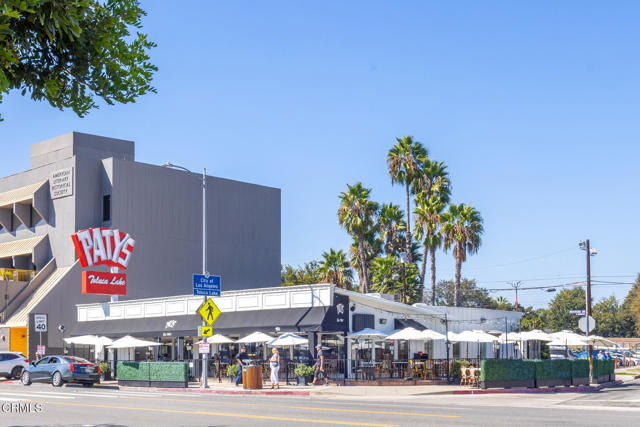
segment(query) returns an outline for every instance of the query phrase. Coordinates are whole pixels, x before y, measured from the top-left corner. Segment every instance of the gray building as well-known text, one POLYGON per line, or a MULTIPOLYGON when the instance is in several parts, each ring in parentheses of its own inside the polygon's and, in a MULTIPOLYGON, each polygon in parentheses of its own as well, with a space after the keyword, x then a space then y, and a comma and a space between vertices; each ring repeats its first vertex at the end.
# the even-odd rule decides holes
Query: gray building
MULTIPOLYGON (((0 293, 5 296, 0 302, 0 348, 26 352, 32 357, 40 343, 47 346, 47 353, 61 351, 63 337, 57 326, 63 324, 68 332, 76 325, 76 304, 109 302, 110 296, 81 294, 81 268, 70 236, 77 231, 93 227, 116 228, 135 237, 136 243, 127 271, 127 294, 119 300, 161 297, 191 293, 191 274, 202 272, 202 177, 183 171, 137 162, 133 142, 72 132, 31 146, 31 163, 28 171, 0 178, 0 280, 0 293), (36 333, 33 326, 33 314, 48 314, 48 333, 36 333)), ((210 273, 221 275, 223 290, 238 290, 280 286, 280 189, 207 176, 207 265, 210 273)), ((109 271, 104 267, 98 267, 96 271, 109 271)))

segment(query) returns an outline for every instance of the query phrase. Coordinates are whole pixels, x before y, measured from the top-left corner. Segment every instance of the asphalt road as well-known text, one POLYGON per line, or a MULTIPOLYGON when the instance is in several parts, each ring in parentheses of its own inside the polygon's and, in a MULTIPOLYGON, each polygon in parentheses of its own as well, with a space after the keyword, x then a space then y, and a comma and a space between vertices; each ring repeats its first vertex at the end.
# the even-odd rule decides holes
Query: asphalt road
POLYGON ((99 387, 90 389, 68 385, 59 389, 43 384, 35 384, 31 386, 0 384, 0 426, 92 426, 96 425, 115 426, 298 426, 307 425, 392 426, 468 425, 477 426, 583 426, 634 425, 640 415, 640 383, 591 394, 547 394, 458 396, 444 395, 411 397, 365 398, 222 395, 118 390, 99 387))

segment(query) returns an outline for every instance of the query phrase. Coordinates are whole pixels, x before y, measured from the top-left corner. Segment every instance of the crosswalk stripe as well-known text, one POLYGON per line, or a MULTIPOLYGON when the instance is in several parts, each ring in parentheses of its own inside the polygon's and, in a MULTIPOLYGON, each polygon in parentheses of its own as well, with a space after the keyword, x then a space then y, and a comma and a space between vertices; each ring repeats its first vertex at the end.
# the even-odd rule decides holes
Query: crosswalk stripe
POLYGON ((39 393, 6 393, 2 392, 4 393, 0 393, 0 396, 20 396, 24 399, 32 398, 36 397, 41 398, 46 398, 67 399, 74 399, 74 397, 72 396, 68 396, 54 395, 39 393))
POLYGON ((0 401, 5 402, 14 402, 25 401, 26 399, 11 398, 3 397, 1 399, 0 397, 0 401))

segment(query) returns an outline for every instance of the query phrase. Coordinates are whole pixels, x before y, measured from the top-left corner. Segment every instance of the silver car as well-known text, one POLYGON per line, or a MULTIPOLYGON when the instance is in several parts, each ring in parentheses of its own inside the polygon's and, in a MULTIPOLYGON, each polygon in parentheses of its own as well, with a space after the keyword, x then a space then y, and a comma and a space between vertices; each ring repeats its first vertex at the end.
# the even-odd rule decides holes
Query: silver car
POLYGON ((51 356, 46 356, 39 361, 34 362, 23 370, 21 381, 23 385, 27 386, 34 382, 49 382, 55 387, 60 387, 65 383, 80 383, 87 388, 100 381, 100 370, 98 366, 84 359, 73 356, 61 356, 53 355, 51 356))

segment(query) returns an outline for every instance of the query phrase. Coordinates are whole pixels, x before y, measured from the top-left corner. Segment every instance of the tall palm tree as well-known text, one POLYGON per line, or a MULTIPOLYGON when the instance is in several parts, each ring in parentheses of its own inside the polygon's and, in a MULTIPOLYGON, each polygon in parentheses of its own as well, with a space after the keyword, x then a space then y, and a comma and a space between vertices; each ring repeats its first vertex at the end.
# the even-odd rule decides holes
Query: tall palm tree
POLYGON ((387 158, 387 163, 390 175, 392 180, 392 184, 401 184, 405 186, 406 198, 406 213, 407 217, 406 226, 406 252, 408 257, 408 262, 412 263, 411 254, 411 235, 410 216, 411 212, 410 201, 411 188, 414 181, 420 174, 420 165, 427 160, 428 156, 427 151, 420 142, 414 141, 412 136, 405 136, 401 138, 396 138, 397 143, 390 149, 387 158))
MULTIPOLYGON (((382 243, 377 234, 377 229, 372 228, 365 233, 364 243, 365 261, 367 267, 369 283, 371 283, 371 276, 369 268, 373 259, 374 259, 382 253, 382 243)), ((351 261, 351 266, 357 271, 360 284, 364 283, 364 276, 362 270, 362 264, 360 256, 359 245, 360 241, 357 237, 353 237, 353 242, 349 249, 349 253, 351 261)))
POLYGON ((372 228, 375 216, 378 210, 378 204, 369 199, 371 189, 365 188, 360 182, 352 186, 347 185, 348 190, 340 195, 341 204, 338 210, 338 217, 340 225, 350 234, 358 239, 358 251, 360 256, 362 276, 363 282, 360 283, 360 290, 364 293, 368 292, 370 288, 364 243, 366 237, 366 233, 372 228))
POLYGON ((421 269, 421 282, 420 286, 421 296, 424 291, 424 285, 426 274, 427 253, 429 250, 431 269, 431 304, 435 306, 436 300, 436 250, 441 247, 443 239, 442 230, 442 215, 445 205, 439 196, 432 196, 427 199, 425 193, 421 193, 416 198, 416 208, 414 212, 416 216, 416 237, 423 242, 424 252, 421 269))
POLYGON ((483 220, 478 210, 469 205, 461 204, 457 205, 453 204, 449 206, 449 210, 442 215, 443 227, 444 245, 445 251, 453 246, 453 252, 456 262, 456 266, 454 296, 454 305, 458 306, 461 276, 461 268, 462 262, 466 261, 467 254, 473 254, 477 252, 481 244, 481 236, 483 232, 483 220))
POLYGON ((327 252, 323 252, 322 255, 323 259, 320 264, 320 271, 323 275, 323 280, 344 289, 350 289, 353 275, 349 261, 346 254, 343 250, 336 251, 332 248, 327 252))
POLYGON ((404 233, 406 230, 406 224, 404 220, 404 213, 398 204, 389 203, 387 204, 383 204, 380 210, 378 220, 378 225, 380 236, 384 242, 384 250, 386 254, 395 256, 402 248, 404 241, 404 233))

